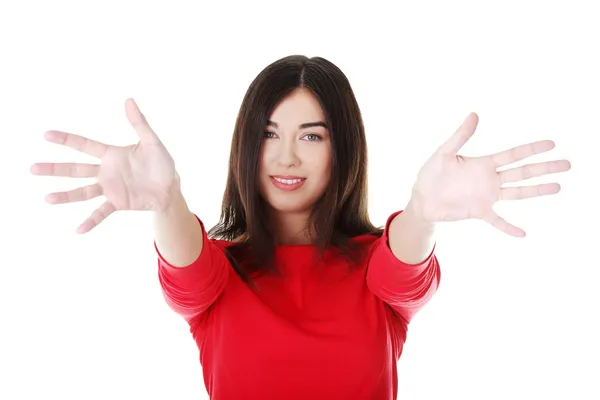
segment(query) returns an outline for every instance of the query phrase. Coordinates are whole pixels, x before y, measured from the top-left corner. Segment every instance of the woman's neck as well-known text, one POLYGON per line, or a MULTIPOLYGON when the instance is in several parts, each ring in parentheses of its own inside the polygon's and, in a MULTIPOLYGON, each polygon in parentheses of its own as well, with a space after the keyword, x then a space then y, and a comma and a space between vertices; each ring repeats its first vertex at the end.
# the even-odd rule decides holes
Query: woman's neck
POLYGON ((309 212, 301 213, 285 213, 273 211, 270 214, 271 221, 275 232, 275 245, 297 245, 312 244, 314 240, 311 239, 307 226, 309 216, 309 212))

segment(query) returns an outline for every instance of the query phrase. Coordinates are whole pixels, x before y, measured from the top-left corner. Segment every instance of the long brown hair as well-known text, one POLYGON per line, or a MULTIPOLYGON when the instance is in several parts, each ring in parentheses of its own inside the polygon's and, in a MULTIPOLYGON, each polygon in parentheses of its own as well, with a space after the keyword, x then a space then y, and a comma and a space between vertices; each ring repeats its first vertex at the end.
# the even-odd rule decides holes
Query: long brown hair
POLYGON ((227 182, 222 204, 220 221, 208 233, 212 238, 237 242, 226 249, 227 255, 235 269, 244 281, 251 283, 251 274, 269 271, 278 272, 273 264, 274 243, 274 233, 267 215, 267 210, 258 189, 258 176, 259 155, 267 122, 276 105, 293 91, 300 88, 308 89, 318 100, 323 110, 330 133, 333 154, 332 173, 330 184, 311 212, 309 224, 314 227, 317 239, 315 244, 321 256, 330 245, 352 260, 358 262, 361 256, 359 248, 347 239, 364 234, 381 235, 381 229, 374 226, 370 221, 367 208, 367 146, 361 113, 350 84, 344 73, 330 61, 320 57, 309 58, 301 55, 291 55, 275 61, 262 70, 250 85, 243 99, 233 133, 227 182))

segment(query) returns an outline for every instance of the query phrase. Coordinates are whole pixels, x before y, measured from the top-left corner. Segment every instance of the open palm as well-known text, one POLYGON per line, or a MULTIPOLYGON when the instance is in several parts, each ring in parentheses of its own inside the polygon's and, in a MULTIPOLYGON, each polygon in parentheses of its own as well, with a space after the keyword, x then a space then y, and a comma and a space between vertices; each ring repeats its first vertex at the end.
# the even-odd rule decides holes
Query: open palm
POLYGON ((103 195, 107 200, 92 213, 93 214, 78 227, 77 233, 87 233, 111 214, 119 210, 160 210, 165 207, 171 192, 178 182, 173 159, 149 125, 133 99, 128 99, 125 104, 127 118, 139 136, 139 143, 128 146, 115 146, 102 143, 75 134, 58 131, 49 131, 44 134, 48 141, 66 146, 100 159, 101 164, 65 163, 36 163, 31 168, 32 173, 38 175, 71 177, 78 178, 97 177, 97 183, 65 192, 50 193, 45 199, 51 204, 61 204, 88 200, 103 195))
POLYGON ((551 140, 539 141, 518 146, 495 154, 478 157, 465 157, 457 154, 474 133, 479 119, 475 113, 471 113, 455 133, 431 157, 419 171, 417 180, 413 188, 413 200, 418 203, 423 217, 431 222, 463 220, 473 218, 484 220, 507 234, 514 236, 525 236, 525 231, 507 222, 493 210, 493 204, 499 200, 517 200, 558 193, 561 187, 556 183, 549 183, 518 187, 503 187, 504 184, 569 170, 571 164, 566 160, 558 160, 526 165, 501 171, 497 170, 507 165, 550 150, 555 147, 551 140))

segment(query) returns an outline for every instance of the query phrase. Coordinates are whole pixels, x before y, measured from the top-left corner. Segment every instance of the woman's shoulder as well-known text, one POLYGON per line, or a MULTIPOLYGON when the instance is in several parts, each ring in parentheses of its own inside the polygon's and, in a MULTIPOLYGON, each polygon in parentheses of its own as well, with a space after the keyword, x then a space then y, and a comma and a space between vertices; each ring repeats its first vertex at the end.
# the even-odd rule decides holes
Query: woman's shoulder
POLYGON ((374 232, 370 233, 366 233, 362 234, 352 237, 349 238, 349 241, 353 242, 360 245, 369 245, 375 242, 382 236, 381 232, 374 232))
POLYGON ((209 238, 208 240, 214 245, 219 248, 223 250, 224 250, 233 246, 241 244, 240 243, 240 242, 228 240, 217 238, 209 238))

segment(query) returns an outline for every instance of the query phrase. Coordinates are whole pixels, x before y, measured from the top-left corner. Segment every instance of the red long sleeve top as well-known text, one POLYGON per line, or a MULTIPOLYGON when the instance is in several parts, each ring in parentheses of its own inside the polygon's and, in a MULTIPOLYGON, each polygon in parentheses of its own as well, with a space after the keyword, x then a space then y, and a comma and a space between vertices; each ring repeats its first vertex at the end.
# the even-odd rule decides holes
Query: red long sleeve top
POLYGON ((254 290, 241 280, 225 256, 224 249, 233 243, 209 238, 201 221, 203 236, 203 251, 195 262, 184 268, 173 267, 158 253, 158 276, 167 304, 188 322, 192 336, 198 347, 205 385, 211 400, 268 399, 389 400, 397 398, 397 364, 407 335, 407 327, 413 316, 433 295, 439 286, 440 268, 433 251, 422 263, 415 265, 403 263, 394 256, 388 245, 388 227, 396 212, 388 219, 382 236, 364 235, 351 239, 368 250, 368 255, 358 268, 349 270, 344 259, 327 259, 324 268, 313 268, 314 245, 283 245, 275 247, 275 264, 285 277, 266 275, 256 280, 261 290, 254 290))

